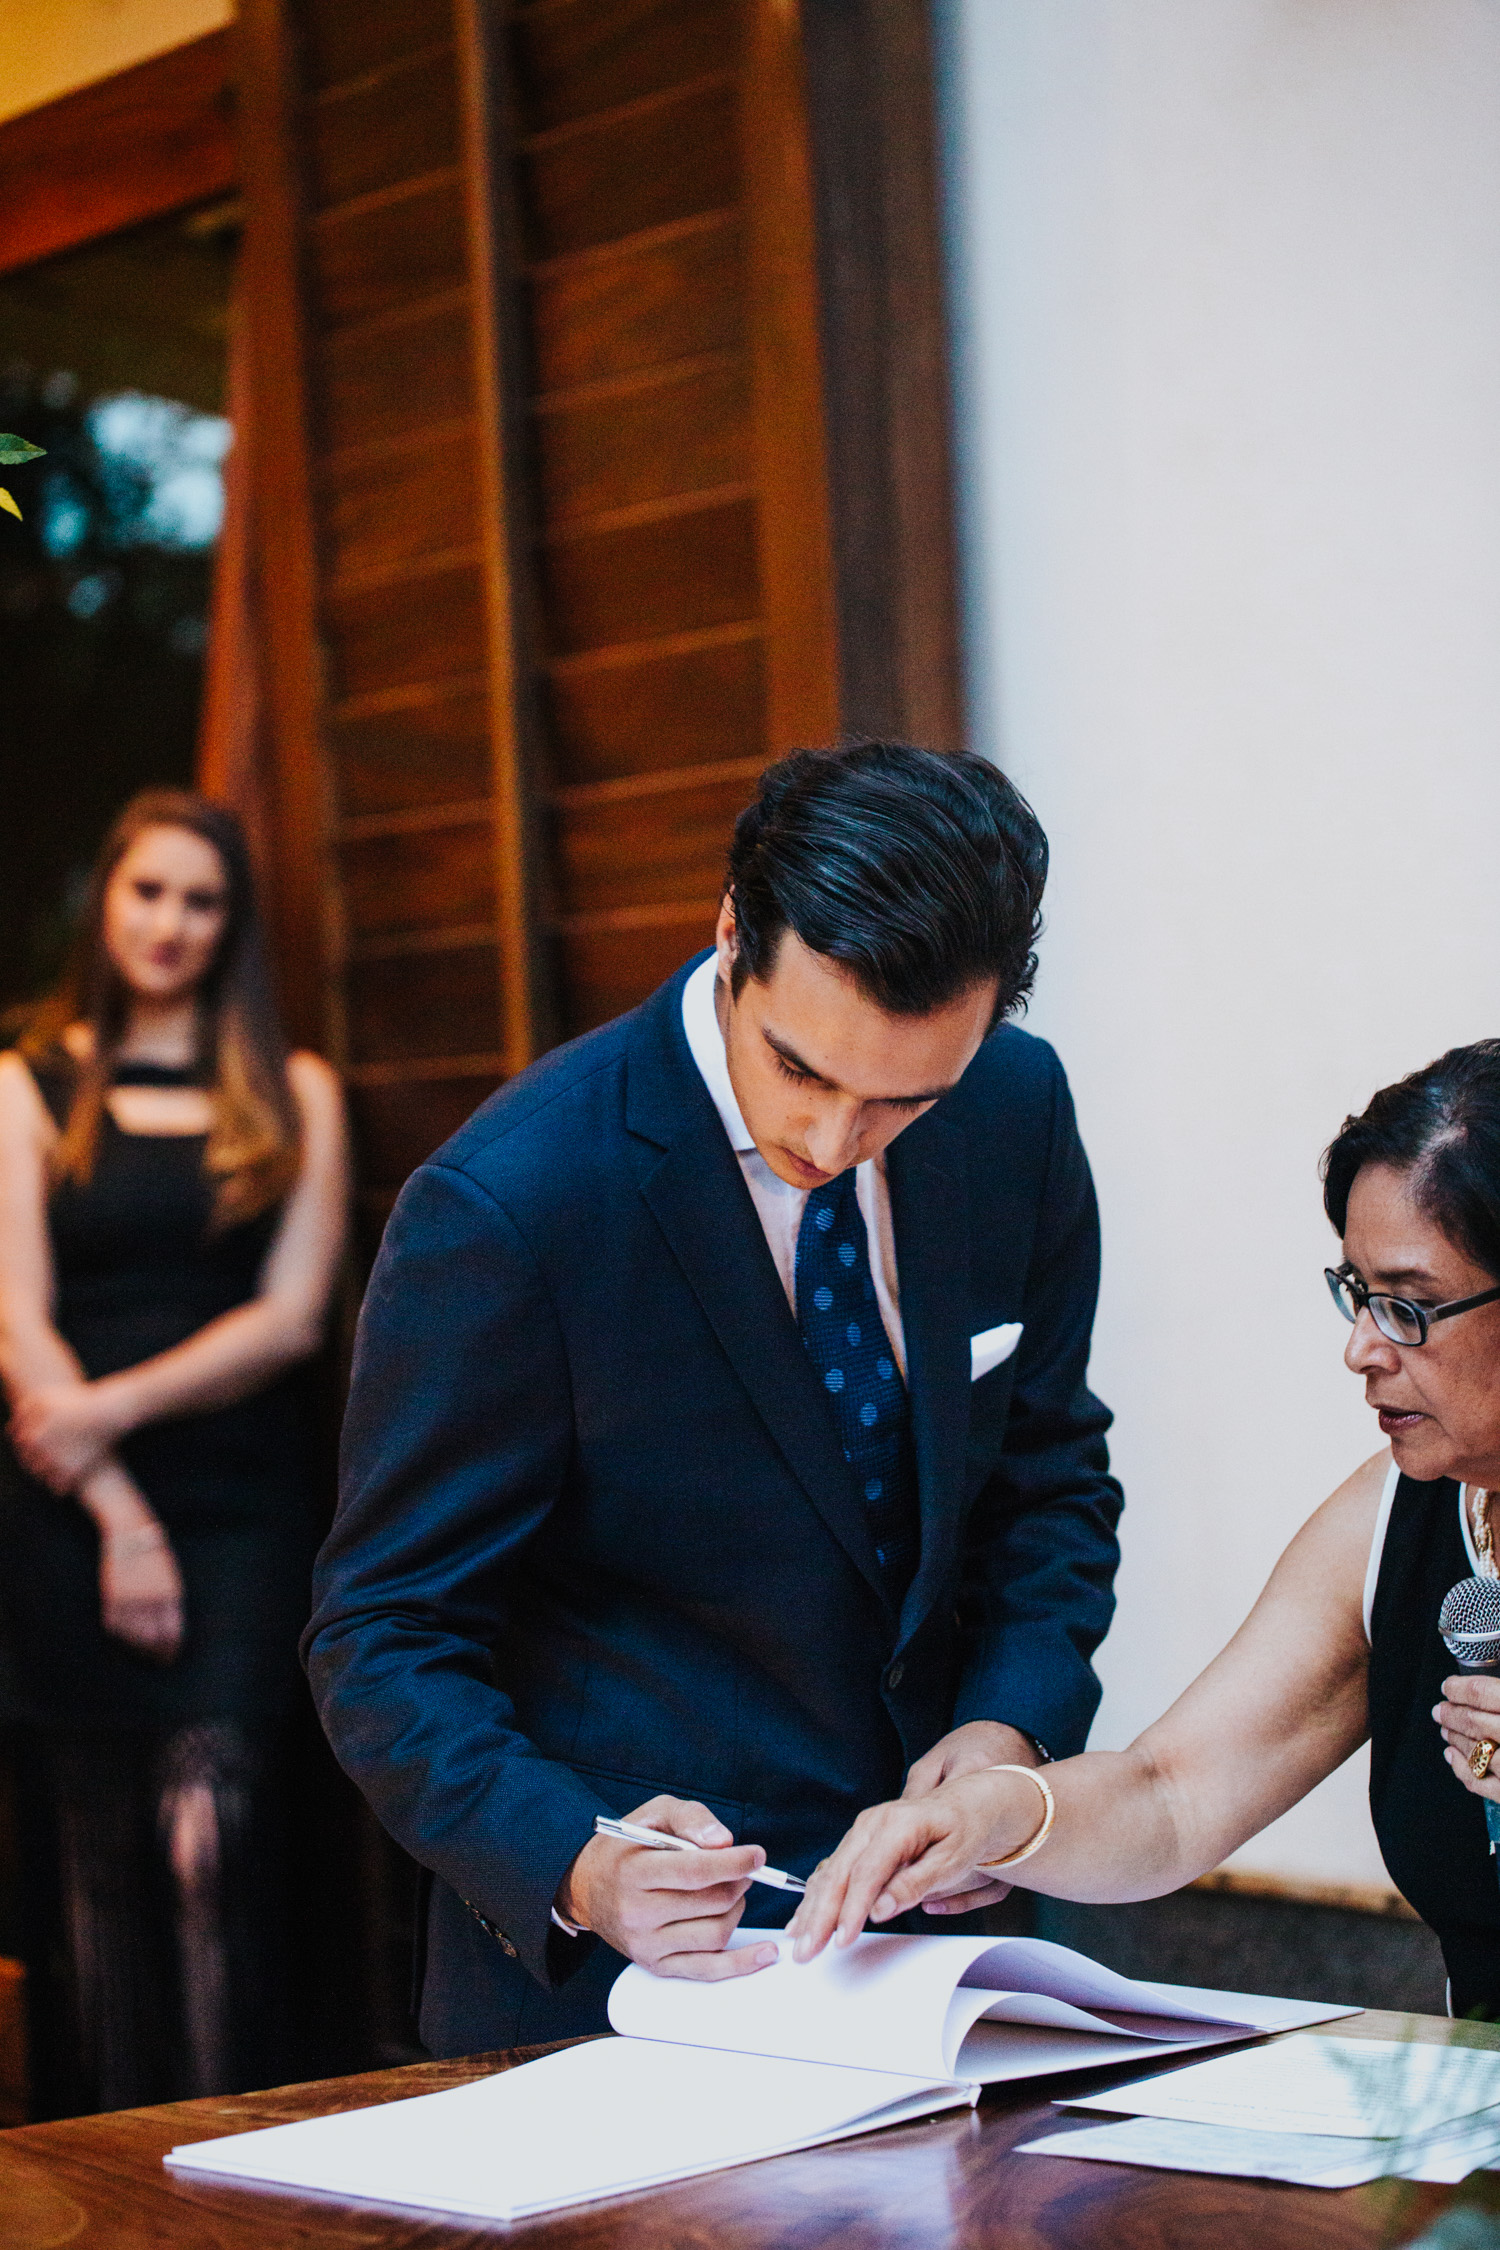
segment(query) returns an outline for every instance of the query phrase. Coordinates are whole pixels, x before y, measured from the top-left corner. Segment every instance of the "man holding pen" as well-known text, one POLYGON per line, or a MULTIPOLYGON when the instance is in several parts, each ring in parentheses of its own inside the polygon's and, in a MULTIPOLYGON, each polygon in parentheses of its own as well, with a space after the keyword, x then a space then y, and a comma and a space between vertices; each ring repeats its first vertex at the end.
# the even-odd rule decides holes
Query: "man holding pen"
POLYGON ((1096 1207, 1064 1080, 1050 1049, 1004 1023, 1030 987, 1047 845, 1029 807, 986 761, 871 743, 773 766, 737 827, 714 947, 630 1015, 549 1056, 495 1096, 406 1186, 388 1230, 360 1323, 339 1516, 321 1559, 305 1654, 330 1740, 384 1822, 431 1876, 423 1906, 423 2037, 446 2055, 603 2029, 608 1988, 627 1960, 694 1978, 753 1973, 771 1949, 725 1947, 736 1926, 783 1924, 796 1896, 750 1880, 767 1862, 804 1878, 865 1804, 997 1762, 1029 1763, 1082 1748, 1099 1692, 1089 1661, 1111 1615, 1119 1492, 1106 1470, 1106 1413, 1084 1384, 1097 1277, 1096 1207), (695 1847, 653 1850, 594 1827, 620 1815, 695 1847))

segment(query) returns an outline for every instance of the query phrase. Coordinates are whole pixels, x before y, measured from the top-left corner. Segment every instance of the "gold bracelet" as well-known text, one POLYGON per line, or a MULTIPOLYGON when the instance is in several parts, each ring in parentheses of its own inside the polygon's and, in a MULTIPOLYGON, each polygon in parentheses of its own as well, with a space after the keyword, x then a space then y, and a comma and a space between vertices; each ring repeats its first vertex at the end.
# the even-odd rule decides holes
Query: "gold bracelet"
POLYGON ((1043 1817, 1039 1829, 1026 1844, 1002 1858, 978 1863, 986 1871, 1017 1866, 1037 1852, 1046 1841, 1053 1825, 1056 1813, 1055 1799, 1049 1783, 1037 1768, 1014 1764, 999 1764, 984 1770, 1023 1774, 1038 1786, 1044 1801, 1043 1817))

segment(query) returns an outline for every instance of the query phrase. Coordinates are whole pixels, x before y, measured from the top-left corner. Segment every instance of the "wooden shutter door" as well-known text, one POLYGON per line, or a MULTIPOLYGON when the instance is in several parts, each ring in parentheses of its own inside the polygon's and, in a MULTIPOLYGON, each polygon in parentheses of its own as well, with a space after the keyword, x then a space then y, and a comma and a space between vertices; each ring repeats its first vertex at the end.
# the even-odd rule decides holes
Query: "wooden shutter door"
MULTIPOLYGON (((889 649, 928 647, 928 602, 879 589, 913 541, 901 473, 857 461, 899 407, 869 291, 901 310, 885 267, 892 230, 829 226, 843 176, 837 79, 845 63, 822 0, 808 54, 797 0, 245 0, 241 30, 255 507, 272 769, 268 794, 282 959, 296 1025, 348 1073, 371 1212, 492 1085, 551 1041, 631 1006, 711 933, 730 824, 768 759, 849 725, 899 725, 905 692, 889 649), (840 443, 829 452, 824 395, 840 412, 840 443), (808 64, 824 125, 808 130, 808 64), (841 380, 827 387, 820 322, 841 380)), ((848 20, 873 54, 894 23, 922 0, 847 0, 848 20)), ((893 100, 873 103, 871 131, 920 140, 919 119, 893 100)))

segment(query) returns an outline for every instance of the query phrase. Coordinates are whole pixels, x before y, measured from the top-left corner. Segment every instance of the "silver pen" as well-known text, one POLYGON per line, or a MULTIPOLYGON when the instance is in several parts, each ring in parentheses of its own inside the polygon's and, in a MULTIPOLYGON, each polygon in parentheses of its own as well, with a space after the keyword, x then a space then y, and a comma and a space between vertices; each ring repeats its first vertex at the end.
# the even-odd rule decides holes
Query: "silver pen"
MULTIPOLYGON (((600 1814, 594 1824, 596 1834, 658 1850, 684 1850, 713 1849, 720 1847, 700 1847, 681 1837, 600 1814)), ((803 1893, 806 1889, 805 1882, 786 1872, 767 1866, 752 1875, 752 1881, 786 1892, 803 1893)))

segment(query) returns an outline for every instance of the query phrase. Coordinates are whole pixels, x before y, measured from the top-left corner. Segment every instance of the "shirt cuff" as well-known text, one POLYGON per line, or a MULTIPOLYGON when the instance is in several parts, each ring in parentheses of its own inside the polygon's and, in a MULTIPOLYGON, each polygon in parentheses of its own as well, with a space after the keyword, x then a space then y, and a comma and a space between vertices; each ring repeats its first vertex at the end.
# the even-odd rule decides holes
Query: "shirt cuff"
POLYGON ((570 1938, 576 1939, 588 1933, 582 1927, 573 1925, 562 1917, 555 1906, 551 1909, 551 1923, 570 1938))

